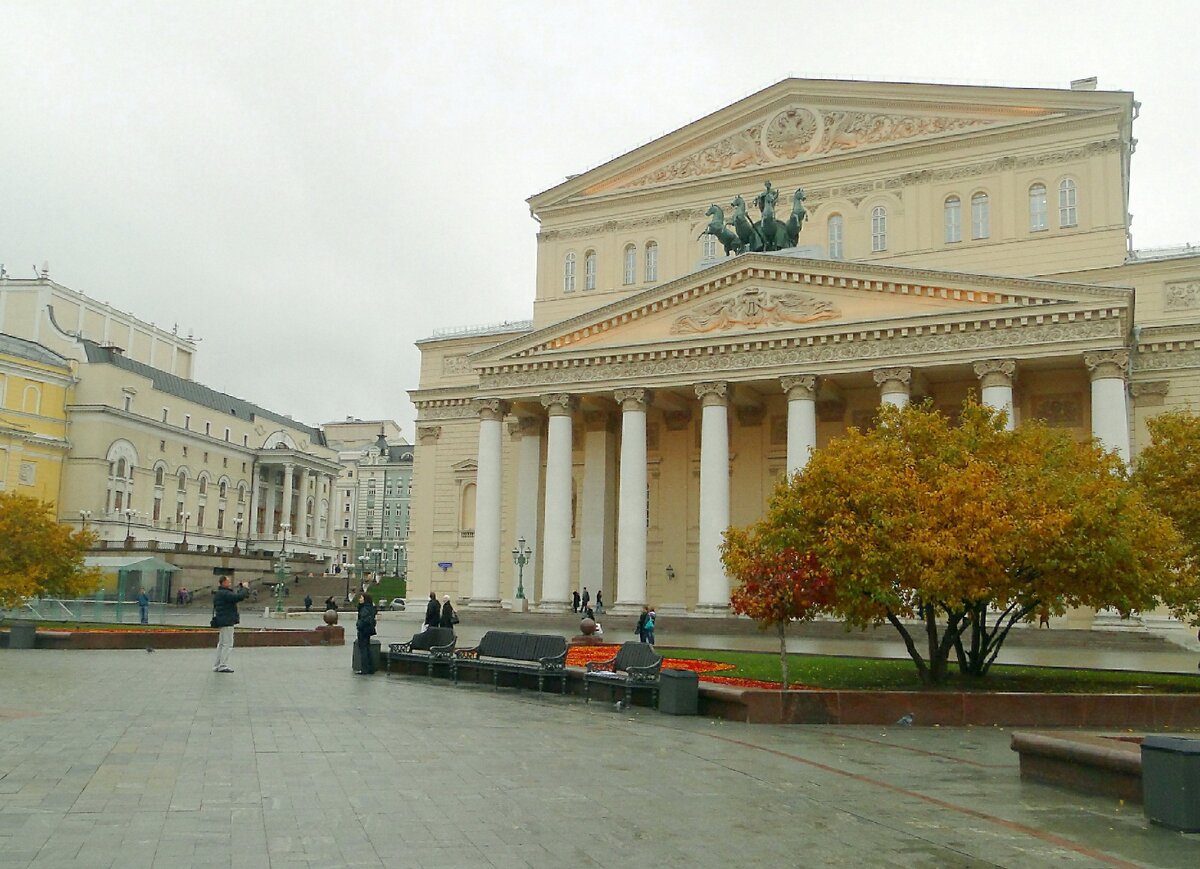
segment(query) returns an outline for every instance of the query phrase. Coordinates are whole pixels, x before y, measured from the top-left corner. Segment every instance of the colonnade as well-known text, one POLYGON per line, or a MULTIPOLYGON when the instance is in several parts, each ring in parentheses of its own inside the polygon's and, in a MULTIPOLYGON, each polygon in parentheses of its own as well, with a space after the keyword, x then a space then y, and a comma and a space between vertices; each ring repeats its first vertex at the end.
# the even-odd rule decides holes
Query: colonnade
POLYGON ((260 458, 255 468, 250 507, 250 537, 271 540, 282 538, 281 527, 288 525, 288 538, 324 546, 332 544, 333 532, 330 514, 335 478, 333 474, 313 470, 305 466, 300 465, 298 485, 296 479, 296 463, 291 461, 269 462, 260 458), (315 480, 312 511, 308 504, 310 483, 315 480), (261 521, 258 514, 260 502, 264 509, 261 521), (275 480, 282 470, 282 482, 275 480), (312 535, 306 532, 311 521, 312 535), (279 521, 273 520, 278 509, 279 521), (322 496, 322 481, 326 490, 322 496), (293 501, 298 509, 293 510, 293 501))
MULTIPOLYGON (((517 533, 532 543, 537 542, 539 518, 542 526, 542 578, 539 608, 552 611, 567 607, 571 590, 573 424, 581 395, 558 392, 538 396, 548 416, 544 503, 538 512, 542 428, 537 419, 519 421, 517 533)), ((735 384, 722 379, 694 384, 694 391, 701 408, 697 610, 722 611, 728 607, 730 583, 718 555, 723 533, 730 523, 730 500, 728 411, 735 384)), ((621 414, 617 512, 616 603, 618 610, 638 608, 647 601, 647 409, 653 401, 652 388, 636 386, 617 389, 610 394, 621 414)), ((477 477, 472 606, 495 607, 500 605, 503 420, 512 405, 499 397, 475 400, 480 420, 477 477)), ((1092 434, 1128 462, 1130 453, 1129 414, 1126 383, 1129 355, 1124 349, 1085 353, 1083 360, 1091 378, 1092 434)), ((798 371, 777 380, 787 399, 787 470, 792 473, 803 468, 817 443, 817 398, 819 375, 798 371)), ((1018 366, 1014 359, 986 359, 972 363, 983 403, 1007 411, 1010 430, 1014 424, 1013 382, 1018 366)), ((875 369, 872 373, 881 403, 902 407, 910 401, 916 371, 908 365, 875 369)), ((594 503, 595 482, 608 472, 603 431, 593 440, 590 431, 585 443, 585 530, 589 530, 588 505, 594 503)), ((585 534, 583 546, 596 550, 595 541, 585 534)))

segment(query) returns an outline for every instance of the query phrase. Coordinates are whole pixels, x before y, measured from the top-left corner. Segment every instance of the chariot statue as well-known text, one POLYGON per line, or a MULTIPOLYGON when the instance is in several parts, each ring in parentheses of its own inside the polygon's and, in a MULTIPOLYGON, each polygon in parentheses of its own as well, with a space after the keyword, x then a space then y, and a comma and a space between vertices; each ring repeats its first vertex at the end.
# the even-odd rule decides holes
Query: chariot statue
POLYGON ((803 223, 808 216, 803 204, 806 197, 802 188, 796 190, 792 198, 792 211, 787 221, 778 220, 774 214, 779 192, 768 179, 763 191, 754 197, 753 201, 760 214, 760 220, 751 221, 748 215, 746 202, 740 194, 732 200, 733 218, 727 221, 723 208, 715 203, 706 212, 711 221, 700 236, 712 235, 723 245, 726 255, 748 252, 769 252, 797 246, 803 223))

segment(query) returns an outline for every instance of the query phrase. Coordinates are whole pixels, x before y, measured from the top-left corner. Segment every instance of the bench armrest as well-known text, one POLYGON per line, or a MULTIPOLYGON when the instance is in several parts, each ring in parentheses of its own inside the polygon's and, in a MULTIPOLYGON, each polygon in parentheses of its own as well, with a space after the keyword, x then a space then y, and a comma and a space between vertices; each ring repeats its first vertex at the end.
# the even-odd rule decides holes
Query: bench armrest
POLYGON ((544 669, 559 670, 564 668, 565 664, 565 660, 567 652, 565 650, 558 655, 543 657, 538 660, 539 665, 544 669))
POLYGON ((605 661, 587 662, 585 666, 586 672, 594 672, 601 671, 614 672, 615 657, 605 661))
POLYGON ((407 642, 403 643, 393 643, 389 645, 390 653, 394 654, 407 653, 412 652, 411 642, 407 642))
POLYGON ((432 657, 439 658, 452 658, 455 654, 456 639, 449 644, 441 646, 432 646, 429 651, 432 657))
POLYGON ((662 662, 662 658, 654 664, 643 666, 630 666, 625 669, 631 679, 642 681, 654 680, 658 677, 662 662))
POLYGON ((454 650, 454 657, 461 659, 466 659, 477 660, 479 657, 479 647, 472 647, 468 648, 454 650))

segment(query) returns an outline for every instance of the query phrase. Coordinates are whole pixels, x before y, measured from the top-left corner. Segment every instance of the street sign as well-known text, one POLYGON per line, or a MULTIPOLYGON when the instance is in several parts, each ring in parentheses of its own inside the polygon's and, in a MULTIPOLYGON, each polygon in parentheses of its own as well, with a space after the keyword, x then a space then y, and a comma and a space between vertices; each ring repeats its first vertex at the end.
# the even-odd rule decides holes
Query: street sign
POLYGON ((453 566, 453 562, 438 562, 437 566, 444 571, 448 570, 449 568, 453 566))

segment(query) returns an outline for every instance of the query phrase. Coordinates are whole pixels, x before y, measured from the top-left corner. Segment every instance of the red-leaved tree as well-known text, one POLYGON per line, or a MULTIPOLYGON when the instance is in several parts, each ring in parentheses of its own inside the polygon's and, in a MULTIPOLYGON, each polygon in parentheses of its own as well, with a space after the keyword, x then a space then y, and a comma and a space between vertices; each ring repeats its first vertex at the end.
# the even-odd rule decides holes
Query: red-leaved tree
POLYGON ((829 607, 833 597, 833 580, 812 553, 801 553, 790 547, 779 549, 767 545, 752 525, 749 529, 730 528, 726 532, 721 554, 728 573, 740 583, 731 596, 731 604, 735 612, 749 616, 764 630, 775 627, 779 638, 783 690, 787 690, 789 683, 786 638, 787 628, 792 621, 810 621, 829 607))

